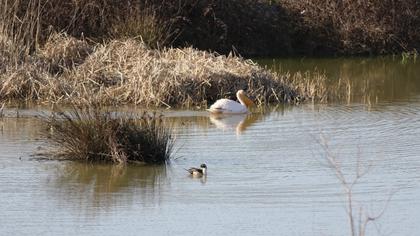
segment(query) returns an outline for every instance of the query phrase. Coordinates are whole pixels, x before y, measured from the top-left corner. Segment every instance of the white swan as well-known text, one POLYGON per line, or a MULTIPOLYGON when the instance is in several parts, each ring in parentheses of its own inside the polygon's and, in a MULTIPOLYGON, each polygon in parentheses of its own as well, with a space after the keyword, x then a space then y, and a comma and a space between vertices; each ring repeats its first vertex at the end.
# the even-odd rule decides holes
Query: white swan
POLYGON ((248 107, 250 107, 254 105, 253 101, 246 96, 244 91, 243 90, 239 90, 236 94, 239 103, 235 101, 228 99, 220 99, 218 100, 212 105, 207 110, 212 113, 216 113, 221 114, 219 113, 230 114, 236 114, 247 113, 248 111, 248 107))

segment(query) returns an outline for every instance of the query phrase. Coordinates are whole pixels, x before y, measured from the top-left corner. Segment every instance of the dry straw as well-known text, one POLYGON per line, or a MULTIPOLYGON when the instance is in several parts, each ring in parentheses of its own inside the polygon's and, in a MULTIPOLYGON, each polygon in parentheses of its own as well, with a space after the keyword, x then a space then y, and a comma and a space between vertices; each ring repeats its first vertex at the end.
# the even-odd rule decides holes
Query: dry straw
MULTIPOLYGON (((0 75, 0 100, 29 100, 54 103, 111 104, 139 104, 147 106, 163 106, 168 107, 179 106, 188 107, 197 106, 204 107, 217 99, 224 97, 231 97, 238 89, 246 89, 248 93, 258 104, 296 102, 307 96, 314 97, 314 92, 308 92, 306 88, 311 85, 293 82, 297 80, 308 81, 312 74, 294 75, 285 74, 281 75, 275 74, 259 66, 253 62, 234 55, 225 56, 189 48, 178 49, 170 48, 160 50, 150 49, 143 43, 137 40, 130 39, 121 41, 116 40, 101 44, 91 45, 84 41, 62 34, 52 36, 46 44, 32 58, 31 63, 25 63, 16 68, 6 70, 4 74, 0 75)), ((316 75, 320 80, 325 81, 323 75, 316 75)))
POLYGON ((114 113, 96 106, 85 106, 83 107, 74 107, 70 110, 65 112, 54 112, 47 120, 48 128, 44 133, 46 137, 55 148, 51 153, 53 157, 71 160, 76 160, 90 162, 107 162, 123 164, 137 162, 151 164, 163 164, 169 161, 172 154, 174 141, 172 134, 171 129, 164 125, 160 116, 156 114, 151 115, 145 114, 138 116, 131 114, 120 114, 114 113))
POLYGON ((126 103, 143 104, 149 106, 171 106, 175 105, 192 106, 200 106, 227 95, 240 89, 247 89, 248 93, 260 103, 271 102, 278 100, 280 102, 291 101, 298 95, 284 83, 284 82, 273 74, 263 69, 252 62, 233 56, 222 56, 190 48, 178 49, 150 50, 143 44, 133 40, 125 41, 113 41, 108 44, 99 46, 93 54, 89 56, 83 64, 74 70, 70 70, 62 76, 67 80, 75 80, 75 96, 88 100, 94 99, 103 103, 126 103), (91 97, 93 93, 85 91, 94 91, 95 97, 91 97))

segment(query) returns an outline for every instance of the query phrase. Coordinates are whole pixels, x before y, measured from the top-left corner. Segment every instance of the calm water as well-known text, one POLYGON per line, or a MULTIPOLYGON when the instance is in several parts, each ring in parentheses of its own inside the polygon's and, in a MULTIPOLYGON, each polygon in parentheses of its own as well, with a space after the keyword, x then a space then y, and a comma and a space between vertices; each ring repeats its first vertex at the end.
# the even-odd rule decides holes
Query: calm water
MULTIPOLYGON (((20 108, 20 119, 13 118, 16 108, 8 108, 7 117, 0 120, 0 235, 186 235, 192 232, 210 235, 351 235, 349 215, 349 201, 345 186, 357 180, 352 189, 351 207, 356 230, 360 215, 373 217, 381 213, 381 218, 367 224, 366 235, 418 235, 420 227, 417 221, 420 217, 420 82, 416 75, 420 75, 420 68, 388 61, 381 67, 381 61, 353 59, 324 62, 311 61, 312 65, 336 75, 351 72, 355 81, 376 80, 369 75, 377 75, 382 78, 384 90, 374 103, 310 104, 272 108, 245 116, 211 117, 204 111, 165 111, 168 122, 172 122, 176 133, 177 145, 176 159, 167 167, 88 165, 66 162, 32 160, 32 155, 45 145, 39 134, 41 122, 32 116, 44 108, 20 108), (209 168, 207 179, 190 178, 183 169, 205 163, 209 168), (404 71, 406 65, 412 72, 404 71)), ((306 64, 299 60, 293 61, 279 61, 288 70, 306 64)))
POLYGON ((263 59, 259 60, 260 64, 265 65, 269 68, 278 71, 287 71, 291 73, 308 71, 313 72, 325 73, 329 79, 331 85, 335 85, 341 79, 341 83, 349 81, 350 85, 350 91, 349 98, 345 102, 375 103, 387 101, 392 102, 401 100, 404 101, 414 98, 420 93, 420 62, 412 60, 402 61, 401 58, 382 57, 380 58, 354 58, 332 59, 325 58, 279 59, 263 59))

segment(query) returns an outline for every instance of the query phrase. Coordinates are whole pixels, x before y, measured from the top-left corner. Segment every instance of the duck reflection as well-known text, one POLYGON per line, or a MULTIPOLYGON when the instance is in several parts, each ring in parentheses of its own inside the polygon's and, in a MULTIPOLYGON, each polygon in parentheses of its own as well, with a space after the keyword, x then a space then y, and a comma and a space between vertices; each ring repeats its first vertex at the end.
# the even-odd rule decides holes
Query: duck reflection
POLYGON ((146 204, 150 202, 154 203, 159 202, 161 196, 160 192, 167 179, 166 177, 167 169, 165 166, 124 165, 95 164, 77 163, 68 163, 64 166, 58 167, 53 188, 51 188, 58 196, 60 200, 63 199, 71 203, 79 203, 80 208, 93 209, 98 209, 111 207, 115 205, 130 205, 134 201, 140 201, 146 204))
POLYGON ((215 114, 211 114, 210 117, 210 122, 215 125, 218 129, 220 129, 224 131, 235 130, 236 134, 237 135, 241 135, 247 129, 255 123, 262 118, 262 114, 237 114, 233 115, 215 114))
POLYGON ((207 175, 201 176, 189 175, 189 179, 190 178, 195 181, 199 181, 200 183, 204 185, 205 183, 206 185, 207 179, 207 175))

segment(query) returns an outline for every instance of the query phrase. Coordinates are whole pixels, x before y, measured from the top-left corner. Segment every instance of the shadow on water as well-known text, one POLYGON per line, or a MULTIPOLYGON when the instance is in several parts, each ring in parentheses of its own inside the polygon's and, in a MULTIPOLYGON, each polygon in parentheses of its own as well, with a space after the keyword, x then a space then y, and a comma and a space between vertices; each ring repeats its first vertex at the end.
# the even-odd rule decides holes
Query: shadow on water
POLYGON ((168 183, 166 166, 123 165, 97 164, 91 164, 75 162, 65 162, 65 164, 58 165, 56 170, 53 174, 52 188, 49 188, 58 199, 73 203, 79 201, 82 210, 110 208, 117 205, 137 203, 146 205, 149 203, 157 204, 160 200, 160 192, 164 186, 168 183))

